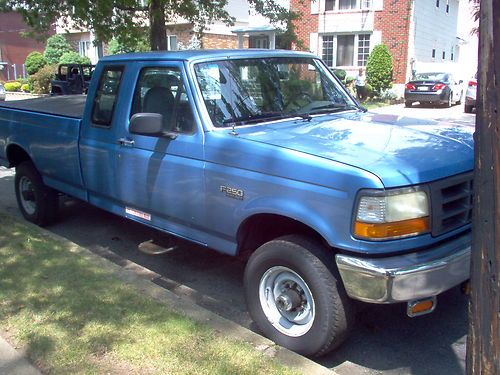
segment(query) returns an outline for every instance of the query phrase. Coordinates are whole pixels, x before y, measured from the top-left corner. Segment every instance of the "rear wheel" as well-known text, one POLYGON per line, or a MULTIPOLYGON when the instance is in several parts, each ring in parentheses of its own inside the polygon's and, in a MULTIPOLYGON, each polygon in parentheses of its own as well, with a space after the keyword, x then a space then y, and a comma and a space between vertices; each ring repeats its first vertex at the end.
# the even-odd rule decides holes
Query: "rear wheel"
POLYGON ((413 103, 414 102, 409 101, 405 101, 405 107, 408 108, 412 107, 413 103))
POLYGON ((446 104, 444 104, 446 108, 448 108, 452 107, 453 102, 452 104, 453 93, 451 91, 448 96, 447 102, 444 103, 446 104))
POLYGON ((465 104, 464 107, 464 112, 467 113, 472 113, 473 111, 473 107, 474 106, 470 105, 465 104))
POLYGON ((278 344, 304 355, 313 356, 320 356, 340 345, 347 335, 354 319, 352 303, 347 296, 337 271, 328 265, 333 265, 334 259, 328 255, 320 244, 305 237, 293 235, 280 238, 269 242, 260 247, 249 259, 245 272, 245 293, 248 307, 251 317, 266 336, 278 344))
POLYGON ((40 175, 34 166, 31 162, 24 162, 16 167, 15 184, 15 189, 17 201, 20 210, 25 219, 35 224, 42 226, 47 225, 54 221, 57 215, 58 205, 58 196, 56 191, 48 187, 44 184, 40 175))

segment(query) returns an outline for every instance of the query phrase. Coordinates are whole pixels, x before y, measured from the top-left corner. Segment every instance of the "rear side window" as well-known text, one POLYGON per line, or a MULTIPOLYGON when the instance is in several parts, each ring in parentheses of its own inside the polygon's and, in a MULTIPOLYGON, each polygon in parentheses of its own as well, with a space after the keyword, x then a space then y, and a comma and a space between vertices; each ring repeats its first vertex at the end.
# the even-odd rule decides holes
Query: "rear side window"
POLYGON ((101 75, 97 92, 95 96, 92 114, 92 123, 107 127, 111 126, 115 105, 123 71, 123 66, 113 66, 111 67, 106 67, 101 75))

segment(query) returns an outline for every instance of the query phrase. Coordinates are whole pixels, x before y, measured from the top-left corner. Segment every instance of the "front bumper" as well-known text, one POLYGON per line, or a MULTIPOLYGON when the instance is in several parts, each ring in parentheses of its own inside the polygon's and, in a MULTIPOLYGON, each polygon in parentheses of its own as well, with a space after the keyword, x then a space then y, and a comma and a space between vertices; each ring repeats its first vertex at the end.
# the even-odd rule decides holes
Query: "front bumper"
POLYGON ((340 254, 336 255, 336 262, 347 293, 351 298, 372 303, 392 303, 405 302, 437 295, 467 280, 470 274, 471 236, 467 234, 438 246, 424 251, 385 258, 361 258, 340 254))

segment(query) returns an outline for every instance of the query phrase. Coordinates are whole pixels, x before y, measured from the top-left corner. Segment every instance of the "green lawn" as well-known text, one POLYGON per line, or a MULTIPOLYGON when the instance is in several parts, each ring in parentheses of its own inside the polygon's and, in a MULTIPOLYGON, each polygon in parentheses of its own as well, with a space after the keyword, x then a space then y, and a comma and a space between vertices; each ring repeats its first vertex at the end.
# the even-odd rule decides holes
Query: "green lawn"
POLYGON ((215 334, 210 328, 174 312, 164 305, 143 295, 133 287, 123 283, 109 271, 78 254, 72 253, 59 242, 42 234, 38 229, 20 223, 0 214, 0 330, 7 334, 16 345, 24 348, 30 360, 46 373, 58 374, 289 374, 293 371, 283 367, 246 344, 227 339, 215 334))

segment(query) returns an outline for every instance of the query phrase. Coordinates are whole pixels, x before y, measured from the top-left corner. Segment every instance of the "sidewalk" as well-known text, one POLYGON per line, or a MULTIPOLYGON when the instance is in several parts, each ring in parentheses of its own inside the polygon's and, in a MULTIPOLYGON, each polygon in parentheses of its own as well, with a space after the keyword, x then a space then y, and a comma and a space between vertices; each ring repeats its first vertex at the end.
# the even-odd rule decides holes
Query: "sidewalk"
POLYGON ((5 375, 41 375, 41 373, 34 367, 17 351, 6 341, 0 336, 0 374, 5 375))

